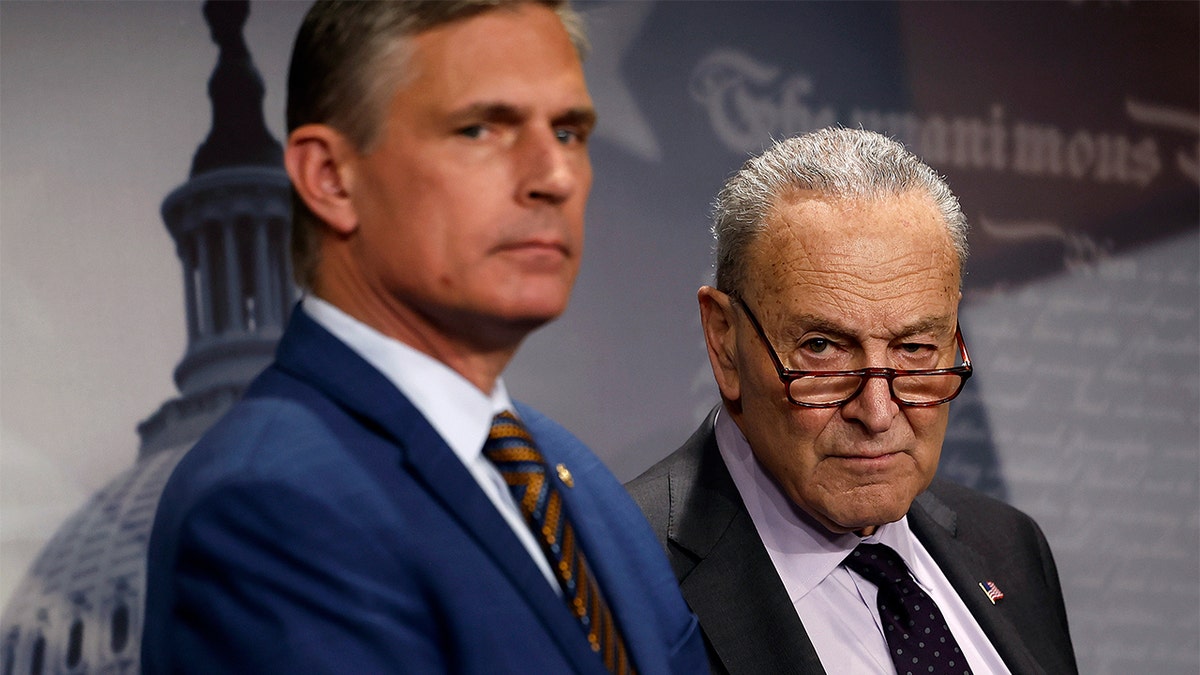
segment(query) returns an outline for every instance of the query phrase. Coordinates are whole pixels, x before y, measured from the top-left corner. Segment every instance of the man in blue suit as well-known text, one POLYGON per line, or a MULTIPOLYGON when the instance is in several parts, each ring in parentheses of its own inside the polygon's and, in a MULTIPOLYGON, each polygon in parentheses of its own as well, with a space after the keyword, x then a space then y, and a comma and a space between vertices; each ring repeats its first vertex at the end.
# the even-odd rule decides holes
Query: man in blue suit
POLYGON ((297 37, 289 78, 287 167, 296 194, 292 257, 306 293, 281 340, 275 362, 252 384, 245 397, 178 465, 161 499, 150 543, 143 657, 144 672, 247 673, 695 673, 707 668, 699 632, 649 526, 614 477, 582 443, 552 421, 510 399, 500 375, 525 335, 562 313, 579 267, 585 203, 592 179, 586 141, 596 119, 580 65, 578 19, 560 2, 317 3, 297 37), (518 474, 492 453, 503 444, 522 461, 518 474))

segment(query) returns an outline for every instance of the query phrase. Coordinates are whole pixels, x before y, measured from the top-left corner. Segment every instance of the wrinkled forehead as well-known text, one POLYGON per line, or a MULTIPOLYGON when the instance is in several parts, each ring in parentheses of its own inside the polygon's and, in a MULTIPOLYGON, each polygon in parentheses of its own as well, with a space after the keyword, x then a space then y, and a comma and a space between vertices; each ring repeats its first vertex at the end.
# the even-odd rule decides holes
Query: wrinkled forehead
POLYGON ((957 301, 960 279, 957 256, 949 232, 931 198, 918 192, 867 198, 830 197, 809 192, 798 192, 776 202, 766 220, 766 228, 750 247, 747 285, 766 295, 810 294, 819 291, 830 301, 845 304, 899 301, 918 293, 931 300, 941 299, 957 301))

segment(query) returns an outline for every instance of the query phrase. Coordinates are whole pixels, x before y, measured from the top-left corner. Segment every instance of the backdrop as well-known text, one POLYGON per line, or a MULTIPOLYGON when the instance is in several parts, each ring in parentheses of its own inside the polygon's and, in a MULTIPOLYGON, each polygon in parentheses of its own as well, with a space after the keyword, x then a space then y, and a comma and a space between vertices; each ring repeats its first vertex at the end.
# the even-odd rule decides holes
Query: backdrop
MULTIPOLYGON (((530 339, 505 376, 515 396, 545 410, 585 439, 624 481, 680 445, 717 399, 698 327, 695 290, 711 276, 708 206, 725 177, 771 139, 831 124, 871 128, 900 138, 945 175, 961 199, 973 227, 962 323, 977 372, 955 407, 941 472, 1007 499, 1039 519, 1056 553, 1083 673, 1196 673, 1200 668, 1200 266, 1200 3, 1071 1, 1030 3, 585 2, 593 46, 586 73, 602 119, 591 152, 597 174, 590 204, 585 264, 569 311, 530 339)), ((69 514, 137 458, 136 425, 177 393, 170 377, 187 344, 180 262, 158 211, 165 196, 187 180, 191 157, 212 126, 206 84, 218 55, 197 2, 24 3, 0 2, 0 606, 5 605, 33 558, 69 514)), ((282 140, 283 96, 289 46, 307 3, 255 2, 244 31, 266 89, 264 112, 273 135, 282 140)))

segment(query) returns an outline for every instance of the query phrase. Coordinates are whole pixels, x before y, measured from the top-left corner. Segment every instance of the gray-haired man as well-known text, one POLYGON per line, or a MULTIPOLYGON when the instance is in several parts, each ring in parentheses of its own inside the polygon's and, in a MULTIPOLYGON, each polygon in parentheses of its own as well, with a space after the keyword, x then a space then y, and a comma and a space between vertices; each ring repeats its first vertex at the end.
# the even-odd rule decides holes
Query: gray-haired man
POLYGON ((1058 577, 1047 543, 1035 523, 1017 510, 973 491, 934 479, 947 425, 948 402, 959 394, 972 369, 957 317, 966 251, 966 222, 955 197, 938 175, 894 141, 864 130, 828 129, 777 143, 732 176, 718 197, 714 229, 717 240, 716 286, 699 289, 700 319, 722 403, 685 445, 628 485, 666 548, 685 597, 701 621, 714 673, 1071 673, 1076 669, 1058 577))

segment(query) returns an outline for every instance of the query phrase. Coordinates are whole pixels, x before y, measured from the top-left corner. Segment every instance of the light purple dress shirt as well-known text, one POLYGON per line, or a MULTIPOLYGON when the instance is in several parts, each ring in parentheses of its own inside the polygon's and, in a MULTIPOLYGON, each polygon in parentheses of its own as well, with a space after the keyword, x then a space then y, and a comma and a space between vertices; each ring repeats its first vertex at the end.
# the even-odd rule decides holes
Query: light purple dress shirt
POLYGON ((934 560, 909 529, 907 518, 878 527, 870 537, 831 533, 796 507, 755 459, 746 438, 725 409, 718 412, 715 429, 719 450, 759 535, 821 661, 829 673, 895 673, 879 618, 875 585, 839 564, 861 542, 887 544, 905 560, 917 584, 938 604, 975 675, 1010 673, 1001 658, 934 560))

